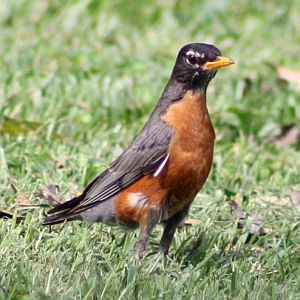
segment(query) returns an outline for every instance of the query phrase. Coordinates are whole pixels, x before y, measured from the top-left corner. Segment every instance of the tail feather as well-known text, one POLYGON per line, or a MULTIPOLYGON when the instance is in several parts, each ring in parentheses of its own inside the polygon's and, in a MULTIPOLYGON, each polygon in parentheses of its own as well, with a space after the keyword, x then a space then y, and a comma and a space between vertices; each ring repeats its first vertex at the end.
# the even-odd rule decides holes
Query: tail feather
POLYGON ((84 198, 83 194, 79 196, 72 199, 57 206, 51 209, 47 214, 53 214, 58 212, 62 212, 63 211, 72 209, 76 207, 84 198))
POLYGON ((84 198, 84 194, 74 198, 69 201, 66 202, 55 207, 49 211, 47 212, 47 216, 45 217, 43 221, 43 225, 50 225, 62 223, 66 221, 79 220, 81 219, 80 215, 76 209, 80 203, 84 198))
POLYGON ((53 225, 63 223, 69 221, 77 220, 81 220, 81 217, 78 215, 62 213, 51 216, 46 216, 43 220, 43 225, 53 225))

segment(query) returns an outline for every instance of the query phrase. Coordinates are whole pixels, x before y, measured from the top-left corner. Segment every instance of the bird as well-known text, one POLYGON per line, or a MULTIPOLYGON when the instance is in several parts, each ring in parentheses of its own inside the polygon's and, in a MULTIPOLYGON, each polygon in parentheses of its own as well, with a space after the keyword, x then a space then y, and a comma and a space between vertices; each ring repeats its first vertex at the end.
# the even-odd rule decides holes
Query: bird
POLYGON ((188 214, 191 204, 205 182, 210 172, 212 166, 215 136, 215 132, 209 114, 207 106, 206 91, 209 83, 215 76, 219 68, 234 64, 234 61, 221 55, 221 51, 213 45, 202 43, 192 43, 182 47, 178 54, 173 70, 165 88, 156 106, 141 131, 124 152, 106 169, 99 174, 88 184, 80 195, 55 207, 48 211, 43 223, 49 225, 75 220, 91 222, 101 222, 108 225, 118 225, 126 229, 139 229, 139 233, 133 250, 135 258, 140 259, 145 255, 149 236, 156 225, 160 223, 164 226, 159 248, 161 253, 168 255, 170 246, 176 230, 181 225, 188 214))

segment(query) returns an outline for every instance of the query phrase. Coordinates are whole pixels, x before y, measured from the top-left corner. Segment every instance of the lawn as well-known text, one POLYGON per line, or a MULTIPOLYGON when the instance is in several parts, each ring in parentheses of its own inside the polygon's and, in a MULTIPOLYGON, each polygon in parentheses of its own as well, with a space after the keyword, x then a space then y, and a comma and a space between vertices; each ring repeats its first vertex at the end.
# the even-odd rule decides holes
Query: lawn
POLYGON ((300 257, 299 204, 295 195, 300 189, 300 148, 299 135, 291 139, 282 130, 288 126, 300 131, 300 94, 296 85, 280 78, 275 67, 299 70, 300 14, 298 1, 265 0, 260 2, 227 0, 221 1, 141 1, 53 0, 1 0, 0 8, 0 209, 8 211, 7 216, 0 219, 0 299, 296 299, 300 299, 300 257), (132 254, 137 232, 126 234, 119 229, 100 224, 75 222, 49 228, 42 225, 43 214, 49 209, 48 202, 39 195, 50 185, 58 185, 61 197, 67 200, 79 193, 90 180, 113 161, 139 132, 159 98, 172 70, 179 48, 190 42, 203 42, 215 44, 224 55, 236 61, 235 65, 220 70, 208 89, 208 106, 217 135, 213 168, 205 186, 195 200, 190 212, 191 225, 187 224, 177 231, 168 258, 157 254, 162 228, 158 225, 151 236, 146 256, 140 261, 133 260, 132 254), (251 236, 251 216, 241 230, 229 203, 234 199, 246 213, 260 213, 264 219, 265 235, 251 236))

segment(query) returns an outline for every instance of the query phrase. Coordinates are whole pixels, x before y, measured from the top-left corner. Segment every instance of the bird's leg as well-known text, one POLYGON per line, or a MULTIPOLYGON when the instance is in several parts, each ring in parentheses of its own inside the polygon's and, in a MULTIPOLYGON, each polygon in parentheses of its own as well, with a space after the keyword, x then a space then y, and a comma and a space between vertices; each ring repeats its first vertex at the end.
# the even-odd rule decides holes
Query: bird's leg
POLYGON ((140 222, 140 230, 138 240, 135 245, 134 251, 134 255, 136 259, 141 259, 143 256, 145 252, 147 244, 148 238, 150 234, 155 226, 155 225, 159 223, 161 216, 161 209, 156 207, 153 207, 148 210, 141 218, 139 224, 140 222))
POLYGON ((188 214, 190 206, 190 204, 185 207, 178 213, 170 218, 165 222, 165 226, 164 230, 163 235, 160 242, 160 252, 164 254, 164 255, 168 255, 169 249, 170 246, 174 235, 177 228, 183 220, 188 214))

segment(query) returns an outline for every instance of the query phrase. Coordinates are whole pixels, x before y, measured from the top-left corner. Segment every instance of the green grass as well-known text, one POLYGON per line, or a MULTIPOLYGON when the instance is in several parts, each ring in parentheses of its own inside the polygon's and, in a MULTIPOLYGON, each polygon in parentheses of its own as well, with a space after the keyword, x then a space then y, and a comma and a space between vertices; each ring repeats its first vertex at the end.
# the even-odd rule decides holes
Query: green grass
POLYGON ((134 1, 72 1, 2 0, 0 6, 0 128, 7 116, 24 126, 41 125, 36 131, 26 127, 27 134, 21 133, 21 128, 9 123, 11 133, 2 129, 0 136, 0 207, 15 212, 14 219, 0 219, 0 299, 274 299, 300 299, 300 257, 299 210, 291 205, 263 204, 251 201, 255 198, 276 196, 280 199, 290 197, 291 188, 300 189, 300 160, 299 143, 278 149, 268 138, 269 134, 285 125, 295 123, 299 128, 300 112, 300 95, 291 84, 279 84, 277 75, 268 63, 294 68, 299 65, 299 24, 300 14, 298 1, 217 1, 134 1), (35 191, 50 184, 58 184, 65 199, 70 198, 119 155, 139 131, 156 103, 168 79, 178 52, 183 45, 191 42, 206 42, 215 44, 224 55, 236 60, 236 65, 220 70, 208 89, 208 105, 217 134, 214 163, 210 177, 192 207, 190 216, 198 220, 199 224, 182 228, 177 232, 171 247, 171 257, 164 258, 156 253, 162 229, 158 226, 152 234, 146 257, 141 262, 132 259, 132 249, 136 240, 136 232, 125 235, 121 230, 100 224, 69 223, 59 232, 57 227, 50 229, 41 225, 45 201, 34 196, 35 191), (247 241, 247 230, 239 230, 227 201, 240 194, 245 212, 257 211, 264 215, 267 227, 274 230, 265 236, 247 241), (32 207, 14 206, 23 197, 32 207), (20 224, 16 220, 16 213, 26 216, 20 224), (40 123, 27 123, 22 120, 40 123))

